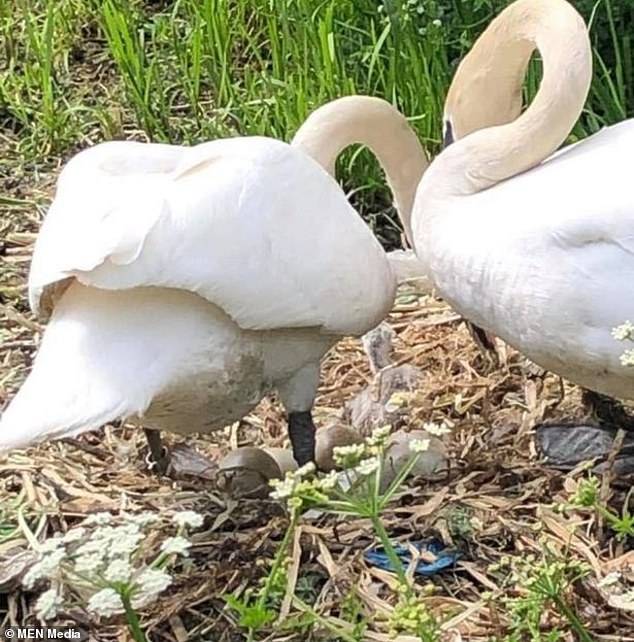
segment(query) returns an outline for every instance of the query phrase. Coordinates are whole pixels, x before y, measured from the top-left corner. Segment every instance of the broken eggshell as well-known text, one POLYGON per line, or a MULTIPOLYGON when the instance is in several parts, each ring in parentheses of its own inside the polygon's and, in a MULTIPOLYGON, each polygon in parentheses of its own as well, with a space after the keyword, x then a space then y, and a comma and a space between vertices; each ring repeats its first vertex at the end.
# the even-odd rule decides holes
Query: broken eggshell
POLYGON ((280 469, 283 477, 285 477, 288 472, 293 472, 298 469, 298 465, 290 449, 269 447, 265 447, 263 450, 274 458, 280 469))
POLYGON ((293 470, 297 468, 291 453, 284 449, 272 448, 264 449, 253 447, 242 447, 228 453, 218 464, 218 485, 227 494, 236 498, 267 498, 271 491, 270 480, 283 478, 287 470, 293 470))

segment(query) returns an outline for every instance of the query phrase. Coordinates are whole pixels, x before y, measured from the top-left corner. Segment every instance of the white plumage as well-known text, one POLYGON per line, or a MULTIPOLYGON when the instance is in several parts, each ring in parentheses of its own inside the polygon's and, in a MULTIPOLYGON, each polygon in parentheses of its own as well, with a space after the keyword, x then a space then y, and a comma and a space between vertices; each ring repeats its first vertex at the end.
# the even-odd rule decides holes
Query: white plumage
MULTIPOLYGON (((535 102, 514 122, 468 134, 435 159, 418 188, 413 221, 416 250, 441 295, 466 318, 501 337, 543 367, 594 391, 623 398, 634 398, 634 370, 619 363, 624 346, 613 338, 611 330, 634 316, 634 193, 631 186, 631 169, 634 164, 634 121, 630 120, 604 130, 543 160, 567 135, 583 106, 591 77, 590 46, 586 31, 577 13, 563 0, 519 0, 498 17, 470 53, 490 61, 488 81, 495 83, 496 64, 485 55, 491 47, 504 47, 499 37, 525 42, 518 60, 508 54, 499 64, 507 69, 514 64, 523 69, 535 43, 541 50, 544 61, 544 81, 535 102)), ((463 78, 459 69, 450 94, 455 101, 463 78)), ((477 62, 465 59, 463 65, 471 69, 477 62)), ((448 107, 449 123, 453 116, 448 107)))
POLYGON ((0 449, 27 445, 40 439, 76 434, 118 418, 138 416, 146 427, 186 433, 218 429, 250 411, 266 393, 276 387, 289 413, 310 411, 316 394, 320 358, 341 335, 363 333, 378 324, 392 306, 397 282, 385 252, 350 204, 333 178, 301 149, 270 139, 254 137, 221 140, 190 147, 110 141, 77 154, 61 172, 55 197, 36 242, 29 281, 30 306, 50 321, 29 377, 0 420, 0 449))

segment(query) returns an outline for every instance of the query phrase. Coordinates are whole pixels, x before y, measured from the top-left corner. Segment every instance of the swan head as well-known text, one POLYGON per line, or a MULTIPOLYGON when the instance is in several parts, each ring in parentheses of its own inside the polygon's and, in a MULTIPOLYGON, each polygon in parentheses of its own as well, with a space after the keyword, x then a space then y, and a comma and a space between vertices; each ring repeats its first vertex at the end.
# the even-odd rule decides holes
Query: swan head
POLYGON ((498 125, 506 124, 513 121, 520 115, 522 107, 522 77, 516 78, 513 83, 508 77, 499 77, 489 69, 470 70, 472 59, 467 57, 457 71, 446 98, 443 120, 443 148, 460 139, 478 130, 498 125))
POLYGON ((519 38, 509 38, 509 33, 504 21, 497 20, 483 33, 460 63, 456 71, 446 97, 443 120, 445 133, 451 134, 448 144, 481 129, 509 123, 517 119, 522 111, 522 84, 534 45, 529 39, 519 38))

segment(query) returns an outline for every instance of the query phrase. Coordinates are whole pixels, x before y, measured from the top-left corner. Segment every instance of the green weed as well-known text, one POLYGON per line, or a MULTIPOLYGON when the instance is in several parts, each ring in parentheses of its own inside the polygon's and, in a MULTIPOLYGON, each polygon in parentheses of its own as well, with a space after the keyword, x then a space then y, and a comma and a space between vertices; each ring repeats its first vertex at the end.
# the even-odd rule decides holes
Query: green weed
MULTIPOLYGON (((508 2, 504 0, 481 0, 470 4, 456 0, 282 0, 273 3, 268 0, 176 0, 159 4, 134 0, 18 0, 0 5, 0 45, 5 62, 0 62, 0 126, 6 131, 19 156, 26 160, 61 154, 79 145, 119 136, 189 144, 224 136, 258 134, 289 140, 311 110, 331 99, 356 92, 384 97, 409 116, 422 141, 432 154, 439 148, 444 97, 456 65, 492 17, 508 2)), ((574 3, 591 25, 595 57, 595 77, 586 111, 572 135, 575 140, 634 114, 634 78, 632 48, 634 5, 608 0, 580 0, 574 3)), ((368 153, 346 153, 337 168, 346 189, 355 189, 354 204, 381 234, 388 245, 398 242, 398 228, 378 166, 368 153)), ((538 86, 540 71, 538 59, 529 70, 526 95, 529 100, 538 86)))
POLYGON ((566 628, 574 631, 581 642, 594 642, 568 600, 567 594, 574 583, 588 574, 588 568, 572 560, 566 559, 546 551, 542 560, 529 559, 517 569, 517 582, 525 594, 521 597, 508 601, 510 620, 510 632, 503 642, 555 642, 566 639, 566 630, 555 626, 545 633, 543 626, 543 616, 546 609, 552 605, 567 624, 566 628))
POLYGON ((594 510, 605 519, 609 526, 615 533, 618 540, 622 541, 629 537, 634 537, 634 515, 629 511, 628 504, 630 495, 629 493, 620 515, 616 513, 606 506, 600 500, 600 481, 595 477, 591 476, 579 482, 576 493, 571 498, 571 507, 579 507, 590 508, 594 510))

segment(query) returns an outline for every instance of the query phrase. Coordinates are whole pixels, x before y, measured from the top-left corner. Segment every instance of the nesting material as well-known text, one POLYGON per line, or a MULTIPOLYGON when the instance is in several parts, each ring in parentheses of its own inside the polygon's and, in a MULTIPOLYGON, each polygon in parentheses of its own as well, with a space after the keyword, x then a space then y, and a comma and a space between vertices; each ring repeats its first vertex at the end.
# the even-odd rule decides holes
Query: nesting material
MULTIPOLYGON (((416 583, 425 604, 442 618, 448 639, 478 642, 505 637, 510 621, 508 600, 526 594, 513 578, 513 567, 534 554, 539 561, 546 545, 561 556, 587 564, 591 574, 566 595, 596 640, 634 641, 634 614, 624 601, 634 588, 630 543, 618 543, 607 525, 592 512, 555 512, 551 508, 568 500, 565 481, 582 477, 581 468, 564 472, 542 465, 535 444, 533 427, 541 423, 589 422, 578 388, 536 368, 516 352, 500 343, 500 363, 492 367, 483 357, 458 316, 447 305, 408 284, 402 287, 388 323, 393 333, 390 365, 417 367, 421 378, 400 407, 396 429, 419 430, 425 422, 447 420, 453 428, 445 443, 451 468, 439 478, 410 477, 407 492, 384 512, 384 525, 394 541, 407 546, 433 533, 464 554, 454 570, 416 583), (481 599, 485 590, 492 599, 481 599)), ((18 521, 17 512, 39 540, 70 529, 96 511, 173 511, 193 509, 206 515, 211 527, 194 541, 187 564, 177 568, 169 591, 156 603, 142 610, 142 622, 155 640, 244 638, 219 596, 259 587, 288 525, 279 502, 264 499, 228 501, 207 478, 156 478, 144 466, 146 443, 142 431, 123 426, 0 456, 0 502, 4 539, 0 543, 0 579, 7 594, 0 596, 0 615, 13 625, 36 622, 33 611, 36 595, 22 590, 18 581, 28 544, 18 521)), ((368 621, 366 640, 390 640, 384 621, 395 605, 393 574, 368 566, 362 555, 376 545, 366 520, 322 515, 316 522, 305 521, 292 547, 291 569, 317 589, 310 604, 321 617, 343 619, 344 598, 353 593, 368 621)), ((24 286, 38 217, 31 207, 4 211, 0 231, 4 249, 0 253, 0 408, 4 406, 26 376, 38 341, 39 326, 28 311, 24 286)), ((164 435, 169 449, 183 443, 213 463, 238 446, 282 447, 287 439, 285 415, 277 403, 267 398, 235 428, 203 436, 164 435)), ((316 422, 323 427, 322 415, 332 417, 375 379, 361 341, 345 339, 332 349, 322 364, 322 382, 316 404, 316 422)), ((42 183, 34 185, 31 171, 17 188, 3 182, 4 193, 46 204, 57 171, 53 168, 48 177, 42 168, 42 183)), ((626 504, 633 478, 607 470, 605 502, 618 514, 626 504)), ((125 625, 117 619, 97 624, 85 621, 93 636, 106 640, 126 639, 125 625)), ((266 635, 273 642, 299 642, 306 637, 286 629, 266 635)), ((541 614, 546 628, 562 623, 550 602, 541 614)), ((156 552, 167 534, 156 530, 156 552)))

